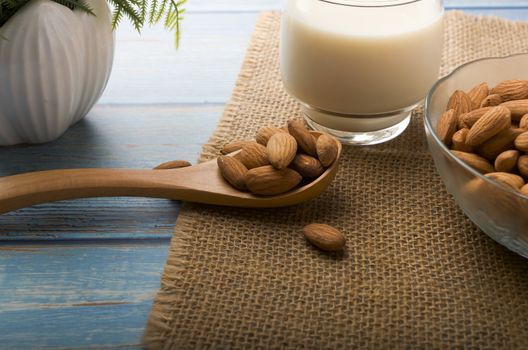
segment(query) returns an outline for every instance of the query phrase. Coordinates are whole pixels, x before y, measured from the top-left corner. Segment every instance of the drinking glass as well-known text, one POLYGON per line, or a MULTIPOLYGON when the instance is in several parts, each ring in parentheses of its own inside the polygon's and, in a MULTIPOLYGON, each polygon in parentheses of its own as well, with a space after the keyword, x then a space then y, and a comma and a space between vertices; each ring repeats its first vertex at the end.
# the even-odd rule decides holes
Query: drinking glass
POLYGON ((286 0, 281 25, 280 50, 280 65, 283 82, 287 92, 301 103, 304 118, 312 128, 332 134, 345 143, 360 145, 370 145, 384 142, 394 138, 403 132, 409 124, 411 112, 424 98, 428 90, 438 78, 443 42, 443 5, 441 0, 286 0))

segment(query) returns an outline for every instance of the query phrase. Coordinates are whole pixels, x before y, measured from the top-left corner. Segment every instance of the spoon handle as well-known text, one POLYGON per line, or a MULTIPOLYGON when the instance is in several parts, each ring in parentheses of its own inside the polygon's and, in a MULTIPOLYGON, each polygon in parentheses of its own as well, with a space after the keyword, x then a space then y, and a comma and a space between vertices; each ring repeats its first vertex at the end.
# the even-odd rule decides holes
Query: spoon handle
POLYGON ((181 177, 177 175, 180 170, 139 170, 117 169, 71 169, 67 170, 57 170, 28 173, 0 178, 0 214, 38 204, 70 199, 95 197, 134 196, 140 197, 174 198, 179 190, 186 188, 177 186, 178 181, 181 177))

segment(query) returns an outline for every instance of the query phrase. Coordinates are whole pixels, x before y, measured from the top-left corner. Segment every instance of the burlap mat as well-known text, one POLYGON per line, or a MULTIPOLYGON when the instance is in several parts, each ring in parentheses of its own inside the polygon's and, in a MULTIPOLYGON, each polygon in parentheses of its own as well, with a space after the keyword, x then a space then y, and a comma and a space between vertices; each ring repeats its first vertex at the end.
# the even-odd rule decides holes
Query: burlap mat
MULTIPOLYGON (((282 349, 379 348, 528 348, 528 261, 498 245, 479 230, 462 214, 437 175, 426 146, 421 111, 417 111, 408 130, 398 139, 380 146, 365 148, 346 148, 335 183, 320 197, 305 204, 285 209, 265 210, 246 210, 188 204, 180 213, 162 282, 145 334, 145 343, 152 349, 178 349, 201 348, 231 349, 270 348, 282 349), (342 257, 325 254, 308 245, 300 231, 304 224, 322 221, 342 229, 349 241, 342 257)), ((215 158, 221 145, 235 139, 252 138, 259 127, 272 124, 281 125, 289 118, 300 115, 298 106, 283 90, 278 71, 278 45, 279 13, 263 13, 259 19, 234 93, 217 130, 203 152, 203 159, 215 158)), ((446 15, 446 36, 442 74, 467 61, 480 57, 501 55, 528 51, 528 25, 494 18, 482 18, 451 12, 446 15)))

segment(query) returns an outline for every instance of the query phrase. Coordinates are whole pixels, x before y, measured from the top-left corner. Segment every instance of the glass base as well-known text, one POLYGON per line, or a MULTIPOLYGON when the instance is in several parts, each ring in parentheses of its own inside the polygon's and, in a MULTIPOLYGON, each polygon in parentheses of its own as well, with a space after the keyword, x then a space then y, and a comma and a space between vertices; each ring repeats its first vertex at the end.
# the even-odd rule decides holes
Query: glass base
POLYGON ((410 122, 412 108, 390 114, 385 114, 381 116, 337 116, 328 114, 321 118, 322 114, 320 111, 316 111, 304 106, 303 111, 303 116, 307 123, 312 129, 330 134, 338 139, 344 144, 363 146, 378 144, 386 142, 395 138, 405 131, 410 122), (364 128, 362 131, 337 130, 314 120, 315 119, 322 119, 340 127, 340 129, 348 129, 352 127, 364 128), (365 128, 366 124, 369 127, 365 128), (336 121, 340 123, 333 123, 336 121))

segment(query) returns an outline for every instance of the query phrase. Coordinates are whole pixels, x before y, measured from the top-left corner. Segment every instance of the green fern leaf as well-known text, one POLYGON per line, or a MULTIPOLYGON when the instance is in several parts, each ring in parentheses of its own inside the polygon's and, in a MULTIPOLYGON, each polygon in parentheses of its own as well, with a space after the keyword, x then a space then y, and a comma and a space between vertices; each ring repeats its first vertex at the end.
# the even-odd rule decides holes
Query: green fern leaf
POLYGON ((141 15, 141 11, 134 7, 137 5, 132 1, 128 0, 108 0, 115 5, 113 20, 113 27, 116 28, 119 24, 123 16, 126 16, 131 22, 137 31, 140 32, 142 27, 143 27, 144 21, 143 17, 141 15))
POLYGON ((169 0, 162 0, 161 4, 160 5, 157 10, 157 14, 155 11, 154 18, 154 24, 159 22, 161 19, 163 15, 167 10, 167 5, 169 2, 169 0))
MULTIPOLYGON (((126 17, 139 33, 146 23, 153 25, 162 22, 165 28, 175 32, 175 45, 179 47, 180 38, 182 15, 184 11, 183 5, 187 0, 106 0, 114 6, 112 17, 112 25, 114 30, 126 17)), ((2 27, 13 15, 31 1, 29 0, 0 0, 0 27, 2 27)), ((86 0, 51 0, 72 10, 81 11, 90 15, 94 15, 93 11, 86 0)), ((0 39, 4 39, 0 35, 0 39)))
POLYGON ((150 25, 154 24, 154 18, 156 11, 156 10, 158 6, 158 0, 151 0, 150 11, 149 16, 148 14, 149 19, 149 23, 150 25))
POLYGON ((87 13, 87 14, 95 16, 91 7, 83 0, 51 0, 69 8, 73 10, 78 10, 87 13))
POLYGON ((115 30, 118 25, 119 25, 121 21, 123 16, 123 12, 121 8, 117 6, 116 7, 112 16, 112 26, 114 30, 115 30))

